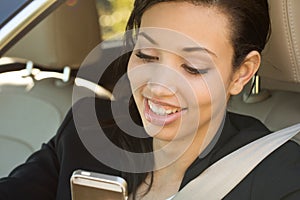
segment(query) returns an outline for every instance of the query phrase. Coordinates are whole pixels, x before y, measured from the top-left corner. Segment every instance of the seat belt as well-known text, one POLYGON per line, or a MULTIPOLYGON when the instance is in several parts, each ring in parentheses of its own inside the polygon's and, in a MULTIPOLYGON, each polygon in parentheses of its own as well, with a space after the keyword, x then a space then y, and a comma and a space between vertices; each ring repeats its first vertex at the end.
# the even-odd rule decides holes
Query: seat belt
POLYGON ((173 200, 196 199, 220 200, 223 198, 245 178, 261 161, 278 148, 300 132, 300 123, 290 127, 277 131, 254 141, 245 146, 244 146, 221 159, 208 168, 202 173, 188 184, 171 199, 173 200))

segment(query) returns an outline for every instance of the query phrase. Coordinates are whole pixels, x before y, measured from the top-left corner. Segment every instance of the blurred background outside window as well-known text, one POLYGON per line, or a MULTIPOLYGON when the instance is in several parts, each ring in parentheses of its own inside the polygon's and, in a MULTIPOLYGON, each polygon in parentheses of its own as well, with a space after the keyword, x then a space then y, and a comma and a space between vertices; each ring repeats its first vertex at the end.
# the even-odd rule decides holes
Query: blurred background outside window
POLYGON ((103 40, 110 39, 114 36, 118 34, 123 33, 125 29, 127 21, 130 15, 133 5, 134 0, 96 0, 98 12, 99 14, 99 23, 101 27, 103 40))

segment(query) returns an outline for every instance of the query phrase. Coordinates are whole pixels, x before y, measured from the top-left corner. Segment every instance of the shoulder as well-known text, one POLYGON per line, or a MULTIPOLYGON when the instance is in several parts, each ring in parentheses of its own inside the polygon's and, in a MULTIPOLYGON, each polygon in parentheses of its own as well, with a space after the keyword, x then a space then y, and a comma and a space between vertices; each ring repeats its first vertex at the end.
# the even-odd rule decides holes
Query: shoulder
POLYGON ((240 131, 245 131, 243 130, 250 131, 261 131, 270 132, 263 123, 259 120, 251 116, 228 112, 227 114, 231 124, 237 129, 240 131))
POLYGON ((224 134, 228 134, 232 136, 230 137, 222 148, 222 152, 226 152, 226 154, 228 154, 235 150, 256 140, 272 132, 262 123, 262 122, 257 119, 250 116, 242 115, 234 113, 228 112, 226 118, 227 118, 227 122, 224 127, 225 129, 223 130, 224 134))
POLYGON ((67 113, 57 133, 57 139, 59 138, 61 134, 66 132, 69 128, 71 133, 72 132, 76 131, 77 126, 78 127, 95 125, 99 125, 98 124, 99 113, 104 118, 110 119, 112 115, 111 114, 111 102, 110 100, 95 98, 88 97, 81 99, 74 103, 71 108, 67 113))
POLYGON ((97 116, 101 112, 103 117, 104 116, 110 115, 108 116, 111 117, 111 113, 112 101, 105 99, 95 98, 89 97, 85 97, 87 98, 80 99, 79 101, 75 102, 73 106, 72 107, 72 113, 73 117, 78 116, 84 116, 84 117, 93 115, 97 116))
MULTIPOLYGON (((248 178, 251 178, 251 199, 300 199, 300 145, 293 141, 289 141, 273 152, 260 163, 251 173, 248 178)), ((232 113, 228 113, 228 116, 232 125, 238 130, 238 134, 233 137, 229 143, 233 146, 238 143, 244 145, 271 133, 264 125, 263 123, 253 117, 232 113)))
POLYGON ((289 141, 283 145, 271 154, 258 165, 254 171, 254 177, 252 187, 252 193, 253 199, 264 199, 268 198, 275 199, 282 199, 289 196, 299 192, 298 197, 296 198, 300 199, 300 146, 296 143, 292 141, 289 141))

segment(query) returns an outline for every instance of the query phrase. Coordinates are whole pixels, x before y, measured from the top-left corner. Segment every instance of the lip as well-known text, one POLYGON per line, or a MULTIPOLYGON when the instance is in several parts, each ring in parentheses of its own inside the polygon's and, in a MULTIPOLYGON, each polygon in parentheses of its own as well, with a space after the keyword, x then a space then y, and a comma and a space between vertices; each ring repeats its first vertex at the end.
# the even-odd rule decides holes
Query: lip
MULTIPOLYGON (((164 116, 160 115, 158 115, 151 110, 148 104, 148 100, 150 99, 144 98, 144 115, 147 121, 148 121, 152 124, 159 126, 164 126, 172 123, 180 118, 187 110, 186 108, 182 109, 178 112, 168 115, 164 116)), ((158 102, 159 101, 152 101, 161 105, 173 106, 172 105, 158 102)))

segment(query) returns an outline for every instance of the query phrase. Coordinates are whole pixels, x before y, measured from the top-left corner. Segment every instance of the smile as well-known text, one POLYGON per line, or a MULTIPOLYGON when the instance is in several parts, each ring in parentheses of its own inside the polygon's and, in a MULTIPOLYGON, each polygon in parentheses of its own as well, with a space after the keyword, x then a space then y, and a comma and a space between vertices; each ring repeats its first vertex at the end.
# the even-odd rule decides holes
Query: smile
POLYGON ((166 108, 160 105, 156 104, 149 100, 148 99, 148 104, 152 112, 153 112, 158 115, 164 116, 176 113, 177 112, 181 109, 177 108, 166 108))
POLYGON ((162 126, 167 125, 177 120, 177 119, 181 118, 182 114, 188 109, 184 108, 181 108, 163 104, 156 102, 154 102, 148 99, 145 99, 144 103, 145 109, 145 118, 151 123, 158 126, 162 126))

